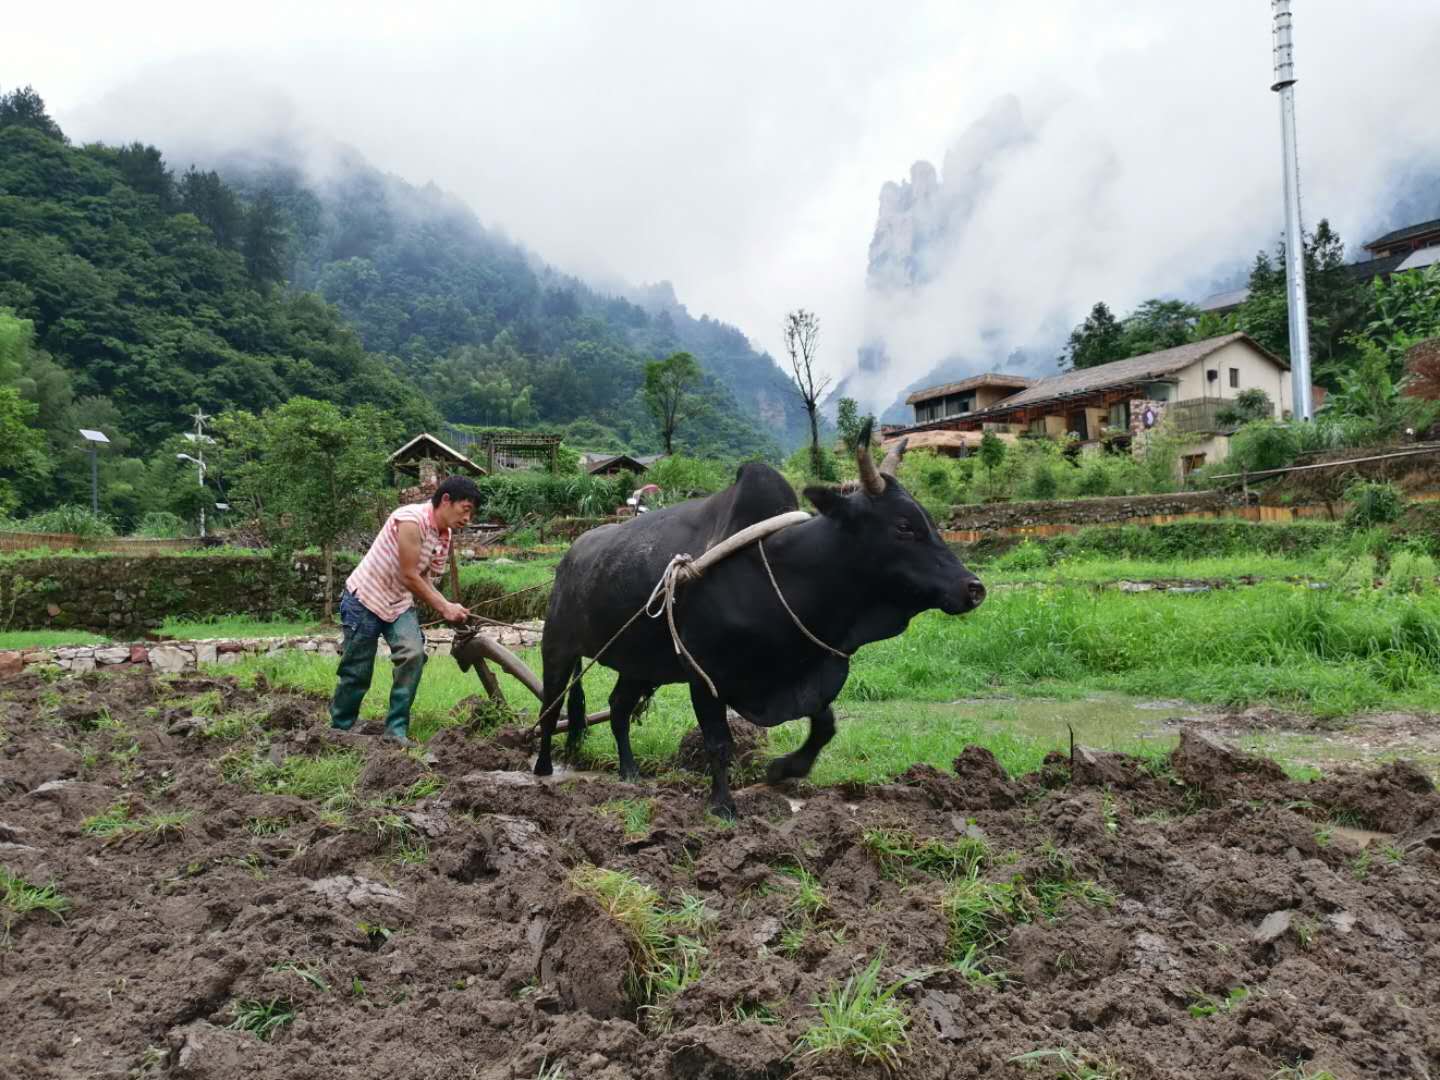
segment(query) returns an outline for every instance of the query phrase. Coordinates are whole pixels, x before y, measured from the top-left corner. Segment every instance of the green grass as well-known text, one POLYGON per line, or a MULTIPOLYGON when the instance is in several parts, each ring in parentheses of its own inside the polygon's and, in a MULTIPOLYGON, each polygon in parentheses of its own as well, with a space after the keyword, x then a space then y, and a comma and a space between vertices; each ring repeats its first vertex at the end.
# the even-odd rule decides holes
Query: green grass
POLYGON ((109 639, 103 636, 84 630, 29 630, 25 631, 8 631, 0 632, 0 650, 14 650, 43 649, 70 646, 95 645, 105 644, 109 639))
POLYGON ((320 801, 333 808, 347 807, 355 803, 355 788, 364 763, 363 758, 355 751, 338 751, 315 756, 291 755, 278 766, 262 753, 239 750, 226 755, 220 762, 221 776, 229 782, 245 784, 262 793, 288 795, 320 801))
MULTIPOLYGON (((1402 595, 1305 590, 1278 582, 1195 595, 1126 594, 1083 587, 1042 586, 996 592, 979 611, 959 619, 928 612, 915 619, 905 634, 861 649, 838 703, 839 730, 810 777, 817 784, 884 781, 920 761, 945 770, 965 745, 985 746, 1012 775, 1028 772, 1067 740, 1063 724, 1031 725, 1007 722, 1007 713, 1042 708, 1042 698, 1125 719, 1136 739, 1106 739, 1111 749, 1158 751, 1137 744, 1146 718, 1129 708, 1111 707, 1118 695, 1185 700, 1234 708, 1266 703, 1327 717, 1378 709, 1429 711, 1440 701, 1440 594, 1402 595), (1083 699, 1101 696, 1092 709, 1083 699)), ((659 772, 669 767, 681 737, 695 725, 685 687, 659 689, 631 740, 642 771, 659 772)), ((422 741, 457 721, 449 715, 457 702, 480 691, 479 681, 442 653, 428 662, 412 714, 411 736, 422 741)), ((272 685, 330 695, 335 685, 336 658, 293 652, 274 657, 250 657, 222 671, 247 680, 262 672, 272 685)), ((608 726, 600 726, 584 742, 581 765, 614 769, 617 755, 608 726)), ((360 715, 369 722, 383 718, 390 687, 390 665, 380 663, 360 715)), ((616 676, 598 665, 584 677, 589 707, 603 705, 616 676)), ((769 731, 771 752, 785 753, 803 742, 807 724, 797 721, 769 731)), ((499 676, 510 703, 534 717, 536 701, 517 681, 499 676)), ((538 648, 520 654, 533 669, 540 669, 538 648)))
POLYGON ((251 1000, 239 1000, 232 1005, 234 1021, 229 1025, 230 1029, 251 1032, 263 1041, 269 1041, 284 1026, 294 1021, 298 1010, 288 998, 274 997, 267 1001, 251 1000))
POLYGON ((1014 1056, 1007 1060, 1013 1064, 1018 1064, 1027 1070, 1043 1070, 1046 1075, 1054 1080, 1130 1080, 1131 1073, 1107 1059, 1095 1059, 1077 1054, 1065 1048, 1045 1048, 1014 1056))
POLYGON ((10 870, 8 866, 0 865, 0 908, 3 912, 3 924, 0 928, 0 945, 8 941, 10 930, 16 922, 35 912, 43 912, 63 921, 64 912, 69 909, 69 901, 59 893, 53 882, 42 886, 33 885, 10 870))
POLYGON ((162 813, 151 813, 139 818, 132 818, 130 808, 125 802, 117 802, 99 814, 83 819, 81 827, 85 833, 111 840, 116 840, 133 835, 146 835, 157 838, 172 839, 182 835, 195 815, 194 811, 177 811, 162 813))
POLYGON ((321 624, 314 620, 259 619, 243 615, 225 615, 203 620, 166 619, 156 633, 163 637, 181 640, 190 640, 214 638, 256 638, 309 636, 337 632, 337 627, 321 624))
POLYGON ((625 979, 633 1000, 640 1006, 651 1006, 699 978, 705 951, 699 940, 708 916, 702 900, 683 894, 675 908, 667 908, 659 892, 627 872, 582 865, 570 874, 570 883, 574 889, 593 898, 626 932, 630 940, 632 963, 625 979))
POLYGON ((627 837, 642 836, 648 832, 654 809, 654 800, 646 797, 636 799, 615 799, 600 805, 597 809, 603 815, 619 818, 627 837))
POLYGON ((1084 557, 1064 559, 1054 564, 1036 568, 1012 567, 1002 559, 989 566, 972 567, 988 586, 1004 584, 1104 584, 1122 581, 1163 581, 1186 580, 1231 581, 1246 577, 1273 579, 1326 577, 1326 560, 1318 555, 1302 557, 1252 553, 1185 559, 1084 557))
POLYGON ((812 1003, 821 1018, 801 1035, 796 1049, 803 1048, 806 1056, 830 1053, 843 1053, 862 1063, 876 1063, 891 1071, 898 1068, 908 1043, 909 1015, 895 994, 906 980, 901 979, 887 986, 881 984, 879 974, 884 957, 878 956, 861 971, 851 975, 841 987, 832 982, 826 993, 812 1003))
POLYGON ((989 848, 985 841, 977 838, 963 837, 948 841, 935 838, 917 839, 906 831, 895 829, 870 829, 863 834, 862 844, 871 854, 888 877, 899 877, 901 867, 912 867, 935 877, 950 880, 971 876, 989 858, 989 848))

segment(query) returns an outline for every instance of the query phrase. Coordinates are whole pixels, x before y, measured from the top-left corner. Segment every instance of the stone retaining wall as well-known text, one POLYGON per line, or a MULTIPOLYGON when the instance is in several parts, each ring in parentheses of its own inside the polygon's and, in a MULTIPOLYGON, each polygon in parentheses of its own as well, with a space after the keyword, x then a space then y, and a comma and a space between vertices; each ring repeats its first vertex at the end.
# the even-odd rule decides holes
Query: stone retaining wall
MULTIPOLYGON (((254 639, 213 639, 190 641, 147 642, 7 651, 0 651, 0 676, 18 673, 33 665, 52 665, 73 673, 83 673, 95 670, 138 666, 162 673, 175 673, 194 669, 205 663, 233 664, 246 657, 277 654, 291 650, 337 657, 339 650, 339 634, 325 636, 254 639)), ((481 631, 511 649, 538 645, 544 624, 531 623, 508 627, 488 627, 481 631)), ((454 632, 446 629, 426 631, 426 648, 429 655, 449 651, 454 632)), ((379 646, 379 655, 388 656, 388 647, 382 639, 379 646)))
POLYGON ((1070 500, 1033 501, 955 506, 947 525, 950 530, 987 532, 1002 529, 1051 524, 1089 525, 1122 523, 1130 519, 1207 512, 1222 512, 1243 505, 1240 497, 1212 491, 1146 495, 1105 497, 1070 500))
MULTIPOLYGON (((266 555, 153 555, 142 557, 76 554, 6 559, 0 566, 0 627, 11 630, 84 629, 108 635, 139 635, 162 624, 169 617, 199 619, 241 613, 263 619, 298 611, 320 612, 325 596, 324 566, 321 556, 298 556, 282 561, 266 555)), ((335 557, 334 586, 337 595, 357 559, 350 556, 335 557)))

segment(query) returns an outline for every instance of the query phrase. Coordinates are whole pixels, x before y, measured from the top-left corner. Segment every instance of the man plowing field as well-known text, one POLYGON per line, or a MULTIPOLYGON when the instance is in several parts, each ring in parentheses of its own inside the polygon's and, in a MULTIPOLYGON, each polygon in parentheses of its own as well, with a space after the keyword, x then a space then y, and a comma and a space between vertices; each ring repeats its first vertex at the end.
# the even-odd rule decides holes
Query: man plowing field
POLYGON ((408 735, 409 716, 426 659, 424 637, 414 603, 422 599, 446 621, 459 623, 470 616, 465 606, 445 599, 430 581, 446 567, 454 529, 467 525, 482 494, 471 479, 453 475, 442 482, 430 500, 397 508, 385 522, 366 555, 347 580, 340 607, 343 638, 337 685, 330 708, 332 729, 349 730, 356 721, 363 698, 370 687, 379 638, 383 637, 390 647, 394 673, 383 738, 402 746, 411 745, 408 735))

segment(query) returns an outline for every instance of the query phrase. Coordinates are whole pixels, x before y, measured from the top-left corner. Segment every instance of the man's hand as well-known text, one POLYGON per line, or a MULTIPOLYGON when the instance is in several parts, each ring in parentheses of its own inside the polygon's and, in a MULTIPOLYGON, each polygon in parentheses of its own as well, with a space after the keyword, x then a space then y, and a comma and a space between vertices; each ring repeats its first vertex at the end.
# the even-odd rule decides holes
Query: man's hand
POLYGON ((453 623, 458 623, 468 619, 470 614, 467 608, 457 603, 446 601, 437 610, 444 620, 453 623))

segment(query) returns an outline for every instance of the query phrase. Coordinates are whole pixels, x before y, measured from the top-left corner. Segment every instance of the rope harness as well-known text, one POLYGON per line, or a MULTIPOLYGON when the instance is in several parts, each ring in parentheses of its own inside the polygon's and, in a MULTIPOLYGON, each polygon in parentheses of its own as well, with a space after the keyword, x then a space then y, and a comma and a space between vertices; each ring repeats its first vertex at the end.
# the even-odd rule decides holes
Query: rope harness
POLYGON ((555 700, 544 705, 536 726, 566 698, 570 691, 642 614, 654 619, 664 615, 676 655, 681 656, 694 673, 702 680, 713 697, 720 697, 714 683, 685 645, 675 621, 674 612, 677 593, 682 585, 698 580, 712 566, 753 543, 757 544, 767 576, 782 606, 794 624, 808 640, 830 654, 848 660, 851 655, 829 645, 813 634, 789 605, 770 566, 763 544, 765 536, 809 519, 810 515, 802 511, 794 511, 767 519, 738 532, 696 558, 682 552, 672 557, 645 603, 636 611, 567 684, 555 700))

